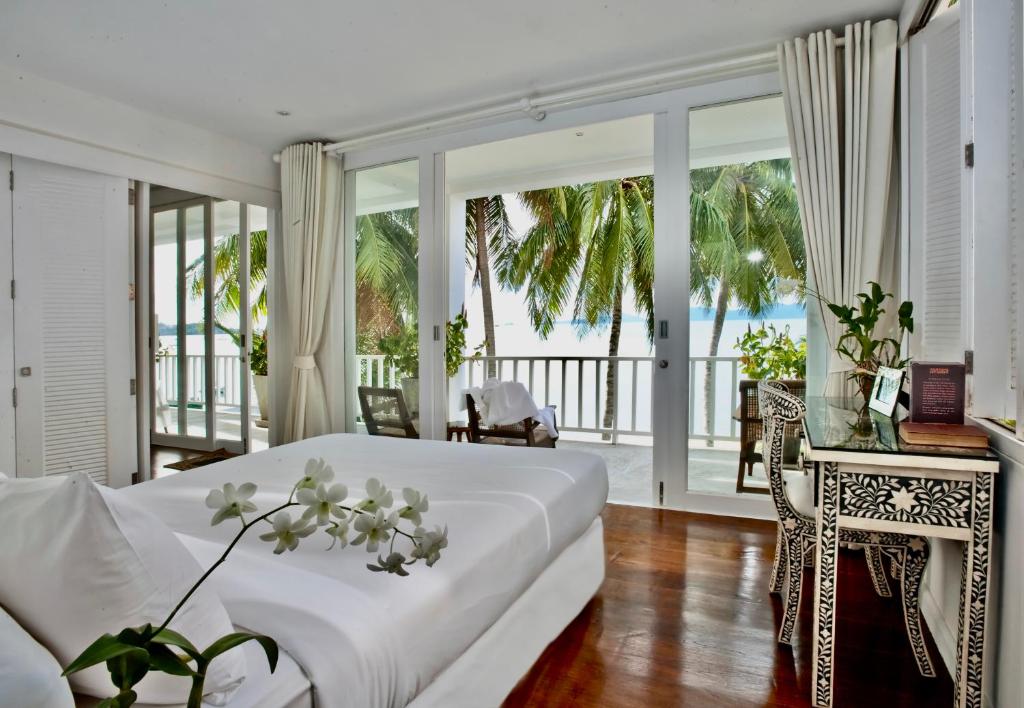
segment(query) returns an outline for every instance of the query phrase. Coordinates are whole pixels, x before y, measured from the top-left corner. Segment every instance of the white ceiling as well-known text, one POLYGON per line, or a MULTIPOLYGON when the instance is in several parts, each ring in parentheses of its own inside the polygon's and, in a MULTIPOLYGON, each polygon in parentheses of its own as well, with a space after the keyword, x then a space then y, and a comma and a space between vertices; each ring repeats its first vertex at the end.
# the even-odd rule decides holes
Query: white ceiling
POLYGON ((37 75, 271 149, 309 137, 342 138, 469 105, 511 98, 564 85, 751 49, 763 49, 781 39, 854 20, 895 16, 902 3, 898 0, 634 0, 611 3, 591 0, 523 0, 500 2, 473 0, 307 0, 301 3, 276 0, 177 0, 159 3, 116 0, 4 0, 0 28, 0 62, 20 72, 37 75), (276 115, 278 109, 291 111, 289 118, 276 115))

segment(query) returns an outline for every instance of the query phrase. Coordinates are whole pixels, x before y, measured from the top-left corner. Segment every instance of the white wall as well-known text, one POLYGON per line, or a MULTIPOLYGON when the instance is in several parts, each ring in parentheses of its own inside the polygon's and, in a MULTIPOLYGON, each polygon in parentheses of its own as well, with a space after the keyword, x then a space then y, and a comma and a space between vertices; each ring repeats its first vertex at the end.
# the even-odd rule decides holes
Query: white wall
POLYGON ((61 84, 22 73, 0 66, 0 151, 66 165, 274 208, 279 207, 279 172, 269 151, 239 141, 229 136, 215 133, 151 113, 61 84))

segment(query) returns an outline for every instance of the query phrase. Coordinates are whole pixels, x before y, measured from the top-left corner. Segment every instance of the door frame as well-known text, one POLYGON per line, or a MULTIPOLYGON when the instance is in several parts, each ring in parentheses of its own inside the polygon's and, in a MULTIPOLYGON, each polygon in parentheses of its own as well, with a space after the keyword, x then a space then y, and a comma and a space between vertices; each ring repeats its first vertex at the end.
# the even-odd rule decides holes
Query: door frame
MULTIPOLYGON (((250 363, 247 349, 250 345, 251 315, 248 303, 250 263, 248 224, 248 203, 236 202, 239 209, 239 314, 241 342, 240 365, 240 440, 218 438, 217 419, 215 328, 213 321, 215 274, 212 267, 204 268, 204 294, 203 309, 205 321, 212 324, 204 330, 204 385, 206 436, 199 436, 187 434, 187 402, 178 401, 178 430, 186 433, 165 433, 157 431, 155 375, 149 375, 150 440, 152 445, 168 446, 203 451, 223 448, 242 455, 250 450, 249 379, 250 363), (186 417, 183 425, 181 416, 183 411, 186 417)), ((155 353, 159 339, 159 323, 155 314, 154 272, 155 240, 154 218, 157 213, 175 211, 177 221, 177 285, 181 285, 188 265, 184 247, 186 232, 186 210, 202 205, 204 214, 203 249, 206 264, 212 263, 214 248, 214 204, 228 201, 202 196, 150 207, 149 214, 149 307, 151 353, 155 353)), ((177 363, 179 392, 187 377, 187 347, 183 346, 187 335, 185 316, 186 289, 182 285, 177 292, 177 321, 186 327, 179 326, 177 337, 179 354, 177 363)), ((150 372, 156 365, 155 356, 150 356, 150 372)))
MULTIPOLYGON (((718 495, 688 491, 687 475, 689 431, 688 406, 677 403, 688 395, 690 327, 689 306, 689 198, 675 198, 689 193, 689 109, 779 94, 781 89, 777 70, 625 99, 609 101, 550 113, 541 122, 526 117, 388 144, 355 149, 345 153, 345 246, 354 244, 354 176, 357 171, 412 159, 420 160, 420 291, 421 401, 433 401, 422 438, 443 439, 447 381, 443 375, 444 327, 448 303, 434 303, 433 299, 446 298, 449 290, 446 216, 448 212, 443 157, 448 150, 641 115, 654 115, 655 229, 655 320, 668 322, 669 338, 655 340, 655 358, 669 361, 667 369, 656 368, 653 389, 654 462, 652 480, 652 505, 704 513, 762 518, 773 516, 770 499, 762 495, 718 495), (424 371, 425 351, 436 361, 432 371, 424 371), (439 341, 432 337, 434 327, 440 328, 439 341)), ((337 302, 348 314, 346 364, 354 353, 354 304, 345 302, 345 294, 354 291, 354 247, 346 251, 345 284, 337 302)), ((354 377, 348 375, 350 395, 345 395, 348 429, 354 431, 354 377)))

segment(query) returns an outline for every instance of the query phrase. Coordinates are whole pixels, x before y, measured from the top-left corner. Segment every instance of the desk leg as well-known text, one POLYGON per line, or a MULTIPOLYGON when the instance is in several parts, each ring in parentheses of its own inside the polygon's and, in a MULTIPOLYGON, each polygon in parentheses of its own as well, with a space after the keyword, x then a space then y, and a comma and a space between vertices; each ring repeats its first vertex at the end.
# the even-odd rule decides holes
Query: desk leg
POLYGON ((956 690, 956 705, 960 708, 981 708, 982 704, 984 650, 985 640, 985 611, 990 572, 989 565, 991 530, 991 516, 993 497, 993 474, 977 474, 974 491, 972 538, 965 545, 963 558, 958 646, 957 674, 955 678, 956 690))
POLYGON ((817 520, 817 554, 814 610, 814 648, 812 681, 813 705, 821 707, 831 706, 833 691, 833 657, 835 640, 834 635, 839 537, 837 520, 838 516, 838 465, 834 463, 824 463, 822 472, 819 492, 817 520))

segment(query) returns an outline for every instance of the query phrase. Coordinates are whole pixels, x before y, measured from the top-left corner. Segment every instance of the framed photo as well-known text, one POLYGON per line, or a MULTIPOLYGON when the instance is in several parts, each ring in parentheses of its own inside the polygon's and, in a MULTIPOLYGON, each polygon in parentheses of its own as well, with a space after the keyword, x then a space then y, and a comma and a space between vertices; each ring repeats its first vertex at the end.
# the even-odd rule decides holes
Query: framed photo
POLYGON ((876 376, 869 403, 869 408, 886 416, 892 416, 896 405, 904 374, 903 370, 884 367, 879 367, 876 376))

